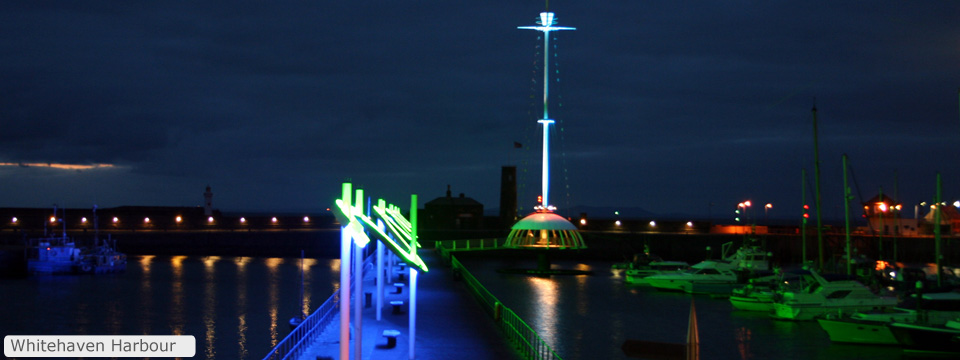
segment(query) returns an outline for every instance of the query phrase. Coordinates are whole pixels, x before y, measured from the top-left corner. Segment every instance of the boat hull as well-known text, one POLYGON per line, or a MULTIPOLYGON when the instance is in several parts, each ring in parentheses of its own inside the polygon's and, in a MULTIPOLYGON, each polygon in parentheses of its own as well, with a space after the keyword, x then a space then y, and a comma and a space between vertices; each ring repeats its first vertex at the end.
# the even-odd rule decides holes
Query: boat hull
POLYGON ((72 261, 41 261, 29 260, 27 263, 27 270, 29 274, 38 275, 50 275, 69 274, 73 274, 77 272, 76 263, 72 261))
POLYGON ((895 323, 890 323, 888 327, 901 346, 907 351, 912 352, 953 353, 960 353, 960 329, 941 327, 922 326, 913 324, 895 323))
POLYGON ((848 318, 836 319, 819 318, 818 322, 824 331, 826 331, 832 342, 866 344, 889 345, 894 345, 898 344, 897 340, 886 324, 885 322, 867 321, 860 321, 848 318))
POLYGON ((771 318, 783 320, 806 321, 812 320, 819 316, 827 314, 835 314, 839 315, 880 309, 881 308, 895 305, 895 299, 890 299, 889 301, 870 303, 849 304, 845 305, 813 304, 794 304, 774 303, 771 318))
POLYGON ((751 296, 742 296, 732 295, 729 297, 731 304, 735 309, 745 311, 768 312, 773 311, 773 300, 772 296, 765 297, 751 296))

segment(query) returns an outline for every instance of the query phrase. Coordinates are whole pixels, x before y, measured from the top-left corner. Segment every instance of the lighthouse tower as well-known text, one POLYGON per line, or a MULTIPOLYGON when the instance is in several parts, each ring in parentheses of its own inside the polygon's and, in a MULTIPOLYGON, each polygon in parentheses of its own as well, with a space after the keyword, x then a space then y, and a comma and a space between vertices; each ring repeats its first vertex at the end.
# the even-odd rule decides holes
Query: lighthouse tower
POLYGON ((556 20, 553 12, 541 12, 536 26, 521 26, 517 29, 527 29, 543 32, 544 46, 543 83, 543 117, 537 121, 543 128, 542 167, 542 193, 540 197, 540 204, 535 207, 536 211, 517 222, 512 228, 505 245, 510 248, 573 249, 585 248, 583 240, 574 225, 562 217, 553 212, 556 208, 549 203, 549 128, 555 121, 548 116, 550 70, 549 65, 549 49, 550 33, 554 31, 567 30, 575 30, 575 28, 555 26, 556 20))
POLYGON ((204 215, 209 216, 213 215, 212 201, 213 195, 211 188, 208 184, 204 193, 204 215))

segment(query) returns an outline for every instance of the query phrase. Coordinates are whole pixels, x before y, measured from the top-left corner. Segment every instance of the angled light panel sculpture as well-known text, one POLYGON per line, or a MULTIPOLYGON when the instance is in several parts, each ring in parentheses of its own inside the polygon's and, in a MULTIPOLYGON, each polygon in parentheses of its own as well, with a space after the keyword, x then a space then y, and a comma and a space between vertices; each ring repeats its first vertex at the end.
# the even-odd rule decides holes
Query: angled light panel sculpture
MULTIPOLYGON (((359 277, 362 259, 361 254, 363 248, 371 241, 371 237, 383 244, 409 265, 410 285, 409 356, 414 359, 414 348, 416 316, 416 284, 419 271, 428 272, 427 267, 417 253, 418 246, 416 221, 417 211, 417 195, 411 195, 411 219, 407 220, 396 206, 386 204, 381 198, 373 209, 373 214, 364 214, 362 210, 363 190, 356 190, 355 201, 351 201, 352 183, 343 183, 341 199, 337 199, 334 214, 341 225, 341 229, 340 330, 340 359, 349 359, 350 325, 350 290, 351 246, 356 245, 356 258, 353 262, 354 266, 353 272, 358 275, 354 298, 355 322, 356 332, 362 334, 360 307, 361 281, 359 277), (375 215, 375 219, 369 215, 375 215)), ((354 340, 356 357, 360 358, 362 337, 358 337, 354 340)), ((378 284, 383 284, 383 279, 379 278, 382 274, 378 271, 378 284)), ((382 292, 382 287, 377 288, 382 292)))
POLYGON ((549 127, 556 122, 549 117, 549 44, 550 32, 564 30, 577 30, 572 27, 564 27, 556 26, 556 20, 553 12, 542 12, 537 26, 521 26, 517 29, 527 29, 543 32, 544 42, 543 102, 543 118, 537 121, 543 126, 542 169, 542 193, 539 205, 535 206, 536 212, 518 221, 512 228, 505 246, 512 248, 562 248, 577 249, 586 247, 576 227, 567 220, 553 212, 556 208, 549 203, 549 127))

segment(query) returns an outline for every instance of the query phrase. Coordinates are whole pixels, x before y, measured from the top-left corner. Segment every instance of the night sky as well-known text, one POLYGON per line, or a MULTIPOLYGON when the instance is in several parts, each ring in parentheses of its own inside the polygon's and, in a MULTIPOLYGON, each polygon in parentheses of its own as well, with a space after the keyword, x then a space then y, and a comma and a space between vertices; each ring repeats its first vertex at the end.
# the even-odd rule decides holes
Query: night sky
MULTIPOLYGON (((0 207, 160 205, 201 206, 206 185, 213 187, 215 207, 225 211, 302 211, 328 208, 348 178, 371 194, 407 206, 411 192, 424 202, 444 194, 447 186, 492 208, 498 207, 501 165, 517 165, 521 175, 521 204, 528 211, 539 193, 539 127, 542 54, 540 33, 515 27, 534 24, 545 5, 539 1, 8 1, 0 2, 0 168, 0 207)), ((811 107, 817 106, 824 209, 826 216, 842 216, 842 153, 850 155, 854 201, 896 192, 913 218, 913 204, 934 198, 936 172, 942 172, 945 201, 960 197, 957 143, 960 139, 960 4, 954 2, 722 1, 552 1, 559 25, 578 29, 556 33, 557 56, 550 65, 560 80, 552 86, 550 115, 556 120, 552 203, 562 209, 579 205, 645 209, 658 214, 732 216, 737 203, 750 198, 758 218, 764 203, 773 204, 769 217, 797 218, 801 204, 801 169, 808 169, 808 199, 812 199, 814 155, 811 107)))

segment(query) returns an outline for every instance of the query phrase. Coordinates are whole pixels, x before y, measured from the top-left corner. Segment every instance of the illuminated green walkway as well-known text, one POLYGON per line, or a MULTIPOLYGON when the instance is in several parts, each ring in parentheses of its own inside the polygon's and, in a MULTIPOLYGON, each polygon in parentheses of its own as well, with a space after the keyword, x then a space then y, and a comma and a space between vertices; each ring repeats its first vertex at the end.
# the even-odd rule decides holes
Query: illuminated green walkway
MULTIPOLYGON (((450 269, 442 265, 439 257, 433 251, 423 250, 421 254, 430 271, 418 277, 417 335, 415 353, 417 359, 521 359, 501 336, 493 322, 466 290, 462 282, 454 281, 450 269)), ((391 294, 395 288, 389 284, 385 288, 384 306, 381 322, 376 322, 375 295, 371 307, 363 309, 362 337, 362 359, 409 359, 408 315, 408 290, 405 286, 402 295, 391 294), (386 329, 400 330, 396 346, 391 349, 377 348, 388 342, 381 334, 386 329), (403 315, 393 315, 391 300, 404 300, 403 315)), ((320 338, 300 359, 313 360, 326 358, 339 359, 339 316, 336 316, 320 338)), ((369 271, 363 282, 363 291, 373 293, 376 289, 373 278, 375 271, 369 271)), ((350 344, 351 359, 355 359, 353 352, 354 345, 350 344)))

